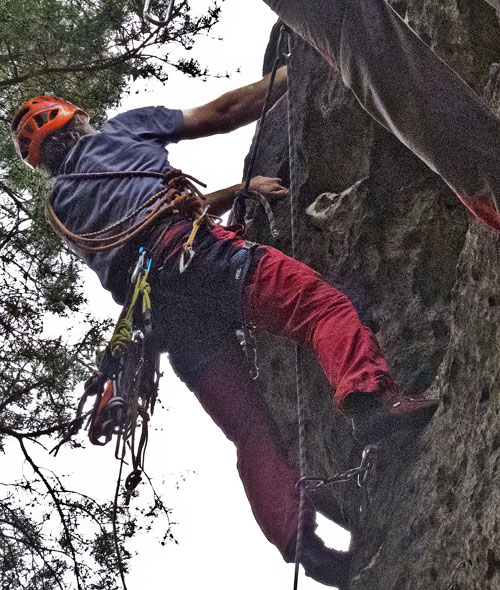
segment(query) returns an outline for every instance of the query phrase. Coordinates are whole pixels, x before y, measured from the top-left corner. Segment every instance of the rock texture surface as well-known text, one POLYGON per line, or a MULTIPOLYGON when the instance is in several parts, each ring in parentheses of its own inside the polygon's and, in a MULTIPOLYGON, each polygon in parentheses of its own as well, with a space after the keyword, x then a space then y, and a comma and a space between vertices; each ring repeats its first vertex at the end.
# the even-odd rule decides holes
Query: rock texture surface
MULTIPOLYGON (((417 438, 395 437, 384 442, 363 492, 351 481, 316 493, 317 508, 352 531, 355 556, 351 574, 350 590, 500 590, 500 242, 493 231, 470 219, 464 207, 443 183, 392 136, 372 122, 343 85, 338 75, 304 42, 294 38, 289 89, 292 134, 291 149, 293 201, 298 220, 297 257, 318 270, 350 296, 364 322, 375 331, 393 372, 405 391, 440 398, 440 407, 430 426, 417 438)), ((500 31, 497 12, 483 0, 394 0, 392 4, 426 41, 500 113, 500 31)), ((308 458, 310 474, 330 474, 358 464, 361 450, 352 439, 348 422, 332 409, 331 392, 313 359, 305 359, 308 407, 308 458)), ((263 391, 297 462, 294 351, 287 343, 276 344, 267 334, 258 335, 263 391)), ((255 172, 289 179, 289 153, 286 132, 287 106, 285 98, 271 112, 255 172)), ((250 211, 251 237, 290 252, 290 204, 281 202, 276 208, 281 238, 272 242, 260 211, 250 211)))

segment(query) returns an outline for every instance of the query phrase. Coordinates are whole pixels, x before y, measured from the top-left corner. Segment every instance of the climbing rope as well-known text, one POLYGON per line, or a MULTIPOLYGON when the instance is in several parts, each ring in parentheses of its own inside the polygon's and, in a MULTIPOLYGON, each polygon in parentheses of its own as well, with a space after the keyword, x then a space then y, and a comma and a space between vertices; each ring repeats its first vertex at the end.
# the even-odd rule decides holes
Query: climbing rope
MULTIPOLYGON (((298 431, 299 459, 300 478, 297 483, 299 491, 299 512, 295 553, 295 565, 293 590, 298 590, 298 583, 300 564, 299 560, 302 553, 306 522, 309 511, 306 493, 310 491, 316 491, 323 487, 357 478, 357 483, 360 488, 365 484, 369 472, 373 465, 373 457, 377 449, 376 445, 368 445, 363 451, 360 465, 329 477, 316 477, 307 475, 308 468, 306 436, 307 414, 307 408, 305 396, 303 358, 302 350, 297 344, 295 357, 296 373, 296 388, 298 431)), ((295 146, 293 140, 297 124, 295 111, 292 101, 292 91, 288 90, 288 123, 289 145, 290 179, 290 209, 292 256, 298 260, 298 250, 297 246, 299 210, 295 198, 297 182, 294 164, 295 158, 295 146)), ((291 38, 289 34, 288 39, 287 65, 289 89, 293 84, 293 73, 291 43, 291 38)))
POLYGON ((50 223, 58 234, 80 251, 92 253, 105 251, 122 246, 143 231, 155 221, 180 212, 187 218, 191 212, 194 218, 197 199, 205 200, 204 195, 195 187, 194 182, 205 188, 205 184, 190 175, 185 174, 180 170, 172 169, 165 173, 150 171, 133 171, 79 173, 67 174, 58 176, 58 180, 100 180, 108 178, 139 177, 147 177, 161 179, 165 187, 156 193, 127 215, 110 225, 93 232, 78 234, 71 232, 57 216, 49 200, 46 204, 47 215, 50 223), (139 213, 154 205, 154 207, 144 216, 138 218, 139 213), (116 231, 129 222, 133 222, 120 231, 116 231), (183 201, 190 205, 184 206, 183 201))
POLYGON ((260 192, 250 189, 250 184, 254 169, 257 154, 261 145, 262 135, 266 118, 271 106, 271 99, 277 72, 283 60, 287 58, 287 54, 282 51, 284 36, 289 30, 285 25, 281 25, 277 46, 276 57, 271 71, 269 84, 260 117, 257 123, 257 127, 256 136, 251 149, 244 187, 242 190, 237 192, 234 200, 231 214, 234 220, 241 225, 245 226, 246 201, 250 200, 254 200, 261 204, 267 216, 272 237, 276 239, 279 235, 276 226, 275 217, 267 199, 260 192))
MULTIPOLYGON (((299 482, 303 481, 307 476, 306 429, 307 418, 306 413, 306 406, 303 383, 302 354, 300 347, 296 344, 295 351, 296 385, 297 414, 298 422, 299 462, 300 477, 299 482)), ((290 165, 290 209, 291 231, 292 257, 297 258, 297 236, 298 214, 297 205, 294 198, 295 193, 296 177, 294 166, 294 143, 291 139, 295 137, 296 124, 290 89, 287 94, 288 110, 289 159, 290 165)), ((297 590, 300 567, 299 559, 302 552, 305 527, 307 520, 308 506, 305 485, 299 485, 299 512, 295 552, 295 564, 293 589, 297 590)), ((287 67, 289 87, 293 78, 293 72, 291 56, 291 36, 288 37, 289 48, 287 58, 287 67)))

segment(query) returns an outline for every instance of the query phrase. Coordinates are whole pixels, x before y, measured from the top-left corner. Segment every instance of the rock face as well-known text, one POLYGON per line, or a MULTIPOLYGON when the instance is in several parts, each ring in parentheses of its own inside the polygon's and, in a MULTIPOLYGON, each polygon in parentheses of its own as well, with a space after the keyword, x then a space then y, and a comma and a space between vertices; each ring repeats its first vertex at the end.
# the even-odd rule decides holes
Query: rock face
MULTIPOLYGON (((318 509, 352 531, 355 556, 351 576, 350 590, 500 590, 500 245, 496 233, 473 219, 445 184, 385 130, 380 128, 363 112, 338 75, 307 44, 294 37, 288 98, 292 132, 291 148, 293 208, 297 218, 296 257, 318 270, 350 296, 364 322, 375 331, 392 371, 405 391, 440 398, 440 407, 429 427, 417 438, 392 437, 382 445, 363 491, 351 481, 315 493, 318 509)), ((483 0, 394 0, 392 4, 429 44, 500 114, 500 31, 497 12, 483 0)), ((331 392, 315 362, 307 357, 303 363, 308 407, 307 450, 310 475, 331 474, 359 464, 361 449, 353 440, 345 418, 332 410, 331 392)), ((259 334, 259 351, 263 390, 294 460, 298 461, 295 395, 294 350, 286 343, 276 344, 267 334, 259 334)), ((285 97, 270 113, 255 172, 289 179, 289 153, 286 132, 287 106, 285 97)), ((275 207, 281 237, 272 242, 261 211, 250 211, 251 237, 290 252, 290 204, 284 202, 275 207)))

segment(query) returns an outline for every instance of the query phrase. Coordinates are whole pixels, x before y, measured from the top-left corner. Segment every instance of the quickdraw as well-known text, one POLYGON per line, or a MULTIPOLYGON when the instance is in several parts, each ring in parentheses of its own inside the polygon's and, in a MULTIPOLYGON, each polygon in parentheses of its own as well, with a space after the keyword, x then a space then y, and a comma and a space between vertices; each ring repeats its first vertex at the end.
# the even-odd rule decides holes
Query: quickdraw
POLYGON ((179 265, 179 271, 181 274, 185 272, 192 260, 195 254, 195 251, 193 245, 195 238, 202 223, 211 218, 207 217, 209 205, 207 205, 200 216, 194 220, 191 232, 183 247, 180 258, 179 265))
POLYGON ((273 239, 277 239, 280 235, 276 227, 276 222, 274 214, 268 201, 263 194, 257 191, 247 189, 243 189, 236 194, 232 209, 232 215, 235 222, 241 225, 245 226, 246 202, 250 200, 253 200, 259 203, 263 208, 268 220, 271 235, 273 239))
POLYGON ((151 258, 144 248, 140 248, 138 261, 132 274, 129 295, 109 342, 105 349, 97 369, 85 383, 84 394, 79 403, 76 420, 64 439, 56 447, 55 452, 81 428, 86 415, 82 412, 89 397, 96 397, 88 420, 89 440, 95 445, 104 445, 110 442, 113 435, 117 436, 115 456, 123 462, 126 449, 130 450, 132 471, 126 479, 126 504, 141 479, 148 436, 148 423, 156 402, 160 375, 159 370, 159 355, 156 351, 152 337, 150 287, 148 280, 151 264, 151 258), (140 436, 135 435, 140 429, 140 436))
POLYGON ((297 483, 297 487, 301 486, 305 486, 308 491, 316 491, 325 486, 348 481, 356 477, 358 487, 363 487, 367 480, 368 474, 374 463, 374 457, 378 449, 377 444, 370 444, 363 449, 361 461, 359 467, 350 468, 343 472, 324 478, 308 476, 301 477, 297 483))
POLYGON ((158 390, 159 375, 158 366, 158 356, 155 352, 151 337, 151 315, 150 286, 148 280, 151 264, 151 259, 145 249, 141 248, 138 261, 131 277, 132 292, 128 306, 124 307, 100 366, 101 379, 107 379, 107 384, 103 394, 97 397, 89 423, 89 438, 93 444, 103 445, 108 443, 113 435, 117 436, 115 456, 122 460, 126 446, 130 447, 132 472, 126 479, 127 503, 133 490, 140 481, 148 435, 148 421, 153 412, 158 390), (137 443, 135 436, 139 426, 141 432, 137 443), (141 300, 140 312, 136 309, 141 300), (141 327, 134 329, 134 323, 141 327), (112 372, 107 368, 113 366, 112 372))

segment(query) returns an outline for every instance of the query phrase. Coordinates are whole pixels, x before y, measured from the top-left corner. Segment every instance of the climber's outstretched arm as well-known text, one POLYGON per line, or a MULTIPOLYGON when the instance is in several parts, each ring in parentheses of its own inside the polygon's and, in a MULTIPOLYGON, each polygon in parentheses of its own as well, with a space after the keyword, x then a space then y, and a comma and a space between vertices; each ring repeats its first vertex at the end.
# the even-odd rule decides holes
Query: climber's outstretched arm
MULTIPOLYGON (((426 45, 384 0, 264 0, 284 22, 320 52, 327 61, 339 70, 345 83, 353 92, 361 105, 371 116, 403 142, 450 186, 469 209, 491 226, 500 232, 500 215, 497 202, 500 197, 500 121, 471 88, 426 45)), ((487 0, 497 8, 500 4, 500 0, 487 0)))
MULTIPOLYGON (((269 85, 270 74, 257 82, 237 89, 224 94, 215 100, 205 105, 190 109, 183 110, 184 124, 181 139, 191 139, 229 132, 257 120, 260 116, 269 85)), ((287 76, 286 65, 277 70, 271 101, 274 102, 283 95, 287 87, 287 76)))

